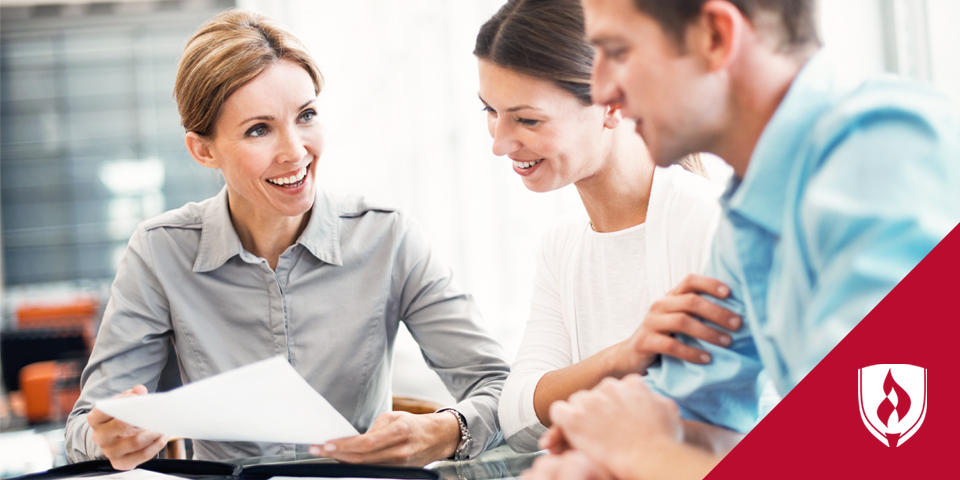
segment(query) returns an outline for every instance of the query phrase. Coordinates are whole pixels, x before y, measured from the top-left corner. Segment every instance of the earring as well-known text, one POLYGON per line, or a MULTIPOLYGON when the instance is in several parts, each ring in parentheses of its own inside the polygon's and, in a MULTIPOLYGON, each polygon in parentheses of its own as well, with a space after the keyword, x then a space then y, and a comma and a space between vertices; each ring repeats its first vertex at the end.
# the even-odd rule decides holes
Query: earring
POLYGON ((607 128, 613 129, 617 127, 622 119, 621 108, 618 104, 609 106, 604 119, 604 126, 607 128))

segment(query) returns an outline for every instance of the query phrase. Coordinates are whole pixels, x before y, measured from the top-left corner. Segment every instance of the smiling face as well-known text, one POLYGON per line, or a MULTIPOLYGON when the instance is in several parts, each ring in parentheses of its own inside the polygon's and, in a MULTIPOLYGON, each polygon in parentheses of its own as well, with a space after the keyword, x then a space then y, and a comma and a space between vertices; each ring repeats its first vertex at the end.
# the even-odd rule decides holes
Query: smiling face
POLYGON ((636 119, 638 133, 642 136, 657 164, 666 166, 691 153, 709 151, 719 136, 725 115, 726 83, 724 72, 711 72, 702 56, 681 51, 673 36, 667 34, 654 19, 636 9, 632 0, 583 0, 587 38, 597 47, 594 63, 592 93, 594 101, 599 104, 621 105, 624 117, 636 119))
POLYGON ((498 156, 507 156, 512 162, 513 170, 520 175, 525 186, 534 192, 545 192, 557 189, 593 175, 600 167, 605 155, 606 146, 605 108, 597 105, 586 106, 573 95, 557 86, 551 81, 519 73, 484 60, 479 60, 480 86, 479 95, 487 113, 488 127, 493 140, 493 153, 498 156))
POLYGON ((316 164, 324 145, 321 127, 317 119, 315 86, 307 72, 299 65, 286 60, 281 60, 265 69, 255 78, 232 94, 225 102, 215 126, 213 138, 204 141, 209 151, 209 158, 204 165, 221 169, 227 185, 231 213, 234 219, 258 219, 274 217, 299 217, 311 209, 315 199, 315 180, 316 164))

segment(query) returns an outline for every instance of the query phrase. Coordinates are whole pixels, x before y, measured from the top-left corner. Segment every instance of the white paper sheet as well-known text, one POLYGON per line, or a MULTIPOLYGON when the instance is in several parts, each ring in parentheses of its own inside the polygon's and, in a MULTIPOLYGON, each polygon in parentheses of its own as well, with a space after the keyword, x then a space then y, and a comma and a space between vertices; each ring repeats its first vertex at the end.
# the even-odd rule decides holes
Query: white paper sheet
MULTIPOLYGON (((273 476, 268 480, 371 480, 371 477, 293 477, 277 476, 273 476)), ((398 479, 385 478, 377 477, 377 480, 402 480, 398 479)))
MULTIPOLYGON (((293 477, 277 476, 273 476, 268 480, 371 480, 371 477, 303 477, 293 477)), ((383 478, 377 477, 377 480, 402 480, 398 479, 383 478)))
POLYGON ((169 392, 133 397, 103 400, 96 403, 97 408, 118 419, 147 430, 170 435, 204 440, 320 444, 329 440, 358 434, 357 430, 295 371, 283 357, 274 357, 180 387, 169 392))
POLYGON ((86 477, 99 480, 183 480, 183 477, 172 476, 138 468, 131 470, 117 473, 86 477))

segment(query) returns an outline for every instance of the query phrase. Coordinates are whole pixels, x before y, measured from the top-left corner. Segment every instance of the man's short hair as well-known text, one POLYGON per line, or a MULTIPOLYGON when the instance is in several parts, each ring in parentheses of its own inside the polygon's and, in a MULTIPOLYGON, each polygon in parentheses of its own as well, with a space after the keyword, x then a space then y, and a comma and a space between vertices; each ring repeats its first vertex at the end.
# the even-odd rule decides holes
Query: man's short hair
MULTIPOLYGON (((800 47, 820 44, 816 19, 816 0, 726 0, 734 6, 757 27, 761 22, 776 21, 780 37, 778 50, 790 51, 800 47)), ((679 45, 683 46, 686 27, 699 17, 703 5, 708 0, 633 0, 635 7, 658 22, 666 34, 673 36, 679 45)))

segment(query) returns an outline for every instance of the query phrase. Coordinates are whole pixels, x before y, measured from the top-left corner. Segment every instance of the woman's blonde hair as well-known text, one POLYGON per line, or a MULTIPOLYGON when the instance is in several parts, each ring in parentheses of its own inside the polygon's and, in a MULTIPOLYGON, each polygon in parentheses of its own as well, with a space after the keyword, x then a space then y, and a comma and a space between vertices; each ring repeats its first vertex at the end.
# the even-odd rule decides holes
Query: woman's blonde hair
POLYGON ((688 171, 702 176, 708 178, 710 178, 701 160, 699 153, 694 153, 684 157, 676 163, 678 164, 688 171))
POLYGON ((230 10, 216 16, 203 25, 188 41, 178 65, 174 93, 174 98, 177 103, 182 125, 187 132, 194 132, 203 136, 212 136, 224 102, 230 95, 260 74, 263 70, 281 60, 289 60, 302 66, 311 77, 317 94, 322 90, 323 78, 317 66, 303 44, 281 24, 265 16, 248 11, 230 10))

